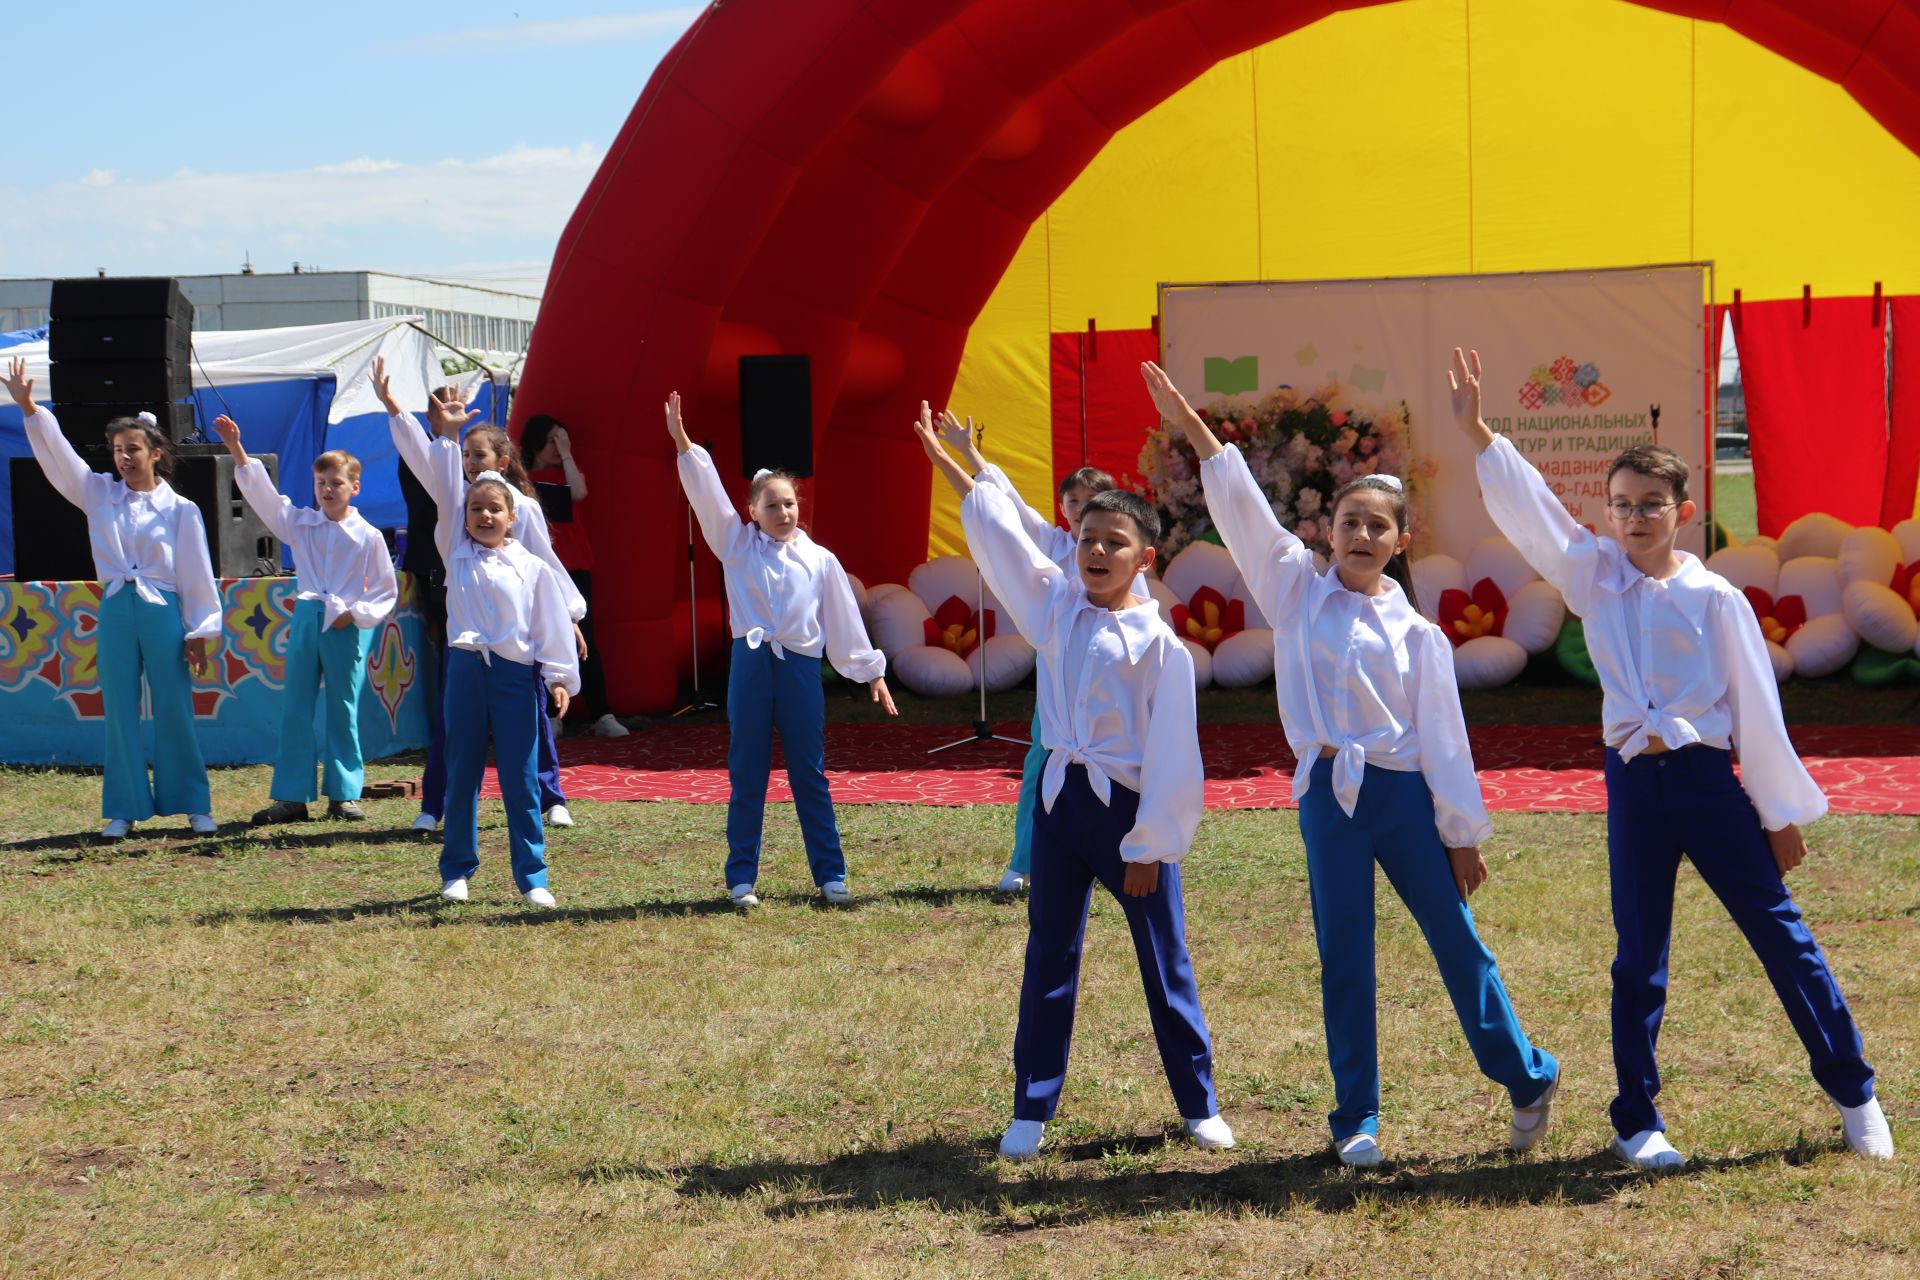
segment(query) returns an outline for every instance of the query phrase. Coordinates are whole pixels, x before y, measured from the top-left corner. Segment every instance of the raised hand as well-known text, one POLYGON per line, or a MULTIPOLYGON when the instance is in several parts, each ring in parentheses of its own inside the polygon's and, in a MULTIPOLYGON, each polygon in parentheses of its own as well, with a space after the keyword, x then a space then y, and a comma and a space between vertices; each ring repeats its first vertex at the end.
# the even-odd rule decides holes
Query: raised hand
POLYGON ((670 393, 665 405, 666 425, 678 453, 685 453, 692 447, 692 443, 686 433, 681 415, 681 398, 679 392, 675 391, 670 393))
POLYGON ((213 425, 214 431, 233 457, 244 466, 247 456, 242 445, 240 429, 235 421, 223 413, 215 419, 213 425))
POLYGON ((373 361, 369 376, 376 395, 391 416, 395 417, 400 416, 402 410, 391 394, 390 377, 386 372, 384 357, 376 356, 373 361))
POLYGON ((456 440, 465 426, 481 416, 480 411, 467 409, 467 402, 455 385, 446 385, 438 392, 430 394, 429 423, 437 435, 456 440))
POLYGON ((2 380, 12 399, 25 415, 30 415, 37 410, 32 397, 34 381, 26 376, 26 363, 23 357, 9 359, 7 375, 2 380))
POLYGON ((1482 366, 1477 351, 1464 352, 1457 346, 1453 352, 1453 366, 1447 374, 1452 406, 1456 420, 1467 435, 1477 441, 1481 449, 1492 443, 1493 434, 1482 418, 1482 366))
POLYGON ((943 410, 937 424, 937 429, 943 441, 952 449, 958 452, 968 465, 969 470, 976 474, 985 467, 986 461, 978 446, 979 437, 974 420, 970 415, 964 422, 951 410, 943 410))
POLYGON ((570 437, 565 427, 554 427, 549 438, 560 458, 565 459, 571 459, 570 437))
POLYGON ((1459 848, 1451 848, 1447 850, 1454 879, 1463 902, 1488 878, 1488 869, 1476 845, 1459 848))
POLYGON ((1141 369, 1148 391, 1160 416, 1181 431, 1193 447, 1198 458, 1203 461, 1221 452, 1224 447, 1194 410, 1166 372, 1153 361, 1142 362, 1141 369))
POLYGON ((927 401, 922 400, 919 415, 913 424, 913 431, 931 460, 937 464, 947 456, 941 441, 941 434, 935 427, 932 412, 927 401))

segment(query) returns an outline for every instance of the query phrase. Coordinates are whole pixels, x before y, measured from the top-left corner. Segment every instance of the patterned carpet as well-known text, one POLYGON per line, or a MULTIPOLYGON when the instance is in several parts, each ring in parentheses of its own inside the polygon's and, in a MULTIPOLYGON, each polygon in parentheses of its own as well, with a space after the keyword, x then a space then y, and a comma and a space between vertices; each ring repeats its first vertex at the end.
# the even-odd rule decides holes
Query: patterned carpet
MULTIPOLYGON (((951 725, 829 725, 827 732, 829 775, 836 804, 1015 804, 1023 747, 971 744, 930 758, 925 752, 959 735, 951 725)), ((722 725, 658 725, 616 741, 581 736, 561 742, 564 788, 571 799, 726 802, 726 727, 722 725)), ((1474 729, 1470 735, 1481 782, 1490 810, 1547 812, 1605 811, 1598 727, 1506 725, 1474 729)), ((1920 729, 1907 726, 1805 725, 1794 729, 1795 743, 1837 813, 1920 814, 1920 729)), ((1294 760, 1276 724, 1201 725, 1208 808, 1269 808, 1289 805, 1294 760)), ((778 750, 768 800, 791 801, 778 750)), ((1025 737, 1026 724, 1003 724, 997 730, 1011 737, 1025 737)), ((498 795, 490 770, 485 795, 498 795)))

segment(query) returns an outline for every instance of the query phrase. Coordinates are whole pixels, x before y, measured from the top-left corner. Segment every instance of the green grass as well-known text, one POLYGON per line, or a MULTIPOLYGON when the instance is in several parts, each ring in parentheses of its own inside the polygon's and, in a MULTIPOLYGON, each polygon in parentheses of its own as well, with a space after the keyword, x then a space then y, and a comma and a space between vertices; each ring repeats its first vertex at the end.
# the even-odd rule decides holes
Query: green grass
MULTIPOLYGON (((1691 871, 1682 874, 1662 1102, 1691 1170, 1655 1181, 1605 1159, 1609 932, 1600 815, 1500 815, 1476 912, 1531 1034, 1565 1063, 1560 1113, 1542 1151, 1519 1160, 1504 1153, 1505 1101, 1475 1070, 1424 945, 1397 902, 1382 896, 1378 941, 1386 1167, 1369 1175, 1341 1170, 1324 1150, 1329 1099, 1302 849, 1291 812, 1210 813, 1188 866, 1188 924, 1237 1152, 1206 1156, 1179 1142, 1119 911, 1095 902, 1070 1079, 1048 1156, 1028 1167, 997 1161, 992 1146, 1006 1120, 1024 911, 983 891, 1000 869, 1012 811, 847 806, 841 814, 857 904, 832 911, 810 896, 790 807, 771 812, 762 910, 742 916, 720 905, 722 807, 583 803, 551 848, 559 911, 530 914, 512 896, 497 808, 488 805, 473 904, 440 905, 431 847, 404 835, 406 801, 375 802, 368 824, 249 831, 236 824, 265 794, 264 768, 217 772, 217 838, 161 824, 117 848, 93 846, 98 779, 67 772, 0 771, 0 1276, 18 1276, 1372 1276, 1912 1276, 1920 1266, 1920 1180, 1909 1157, 1873 1167, 1838 1150, 1835 1119, 1751 954, 1691 871)), ((1920 1052, 1920 822, 1850 816, 1822 821, 1796 888, 1863 1026, 1898 1142, 1920 1142, 1910 1119, 1920 1052)))
POLYGON ((1736 542, 1748 540, 1757 534, 1757 513, 1754 476, 1750 469, 1739 472, 1718 472, 1713 478, 1714 517, 1736 542))

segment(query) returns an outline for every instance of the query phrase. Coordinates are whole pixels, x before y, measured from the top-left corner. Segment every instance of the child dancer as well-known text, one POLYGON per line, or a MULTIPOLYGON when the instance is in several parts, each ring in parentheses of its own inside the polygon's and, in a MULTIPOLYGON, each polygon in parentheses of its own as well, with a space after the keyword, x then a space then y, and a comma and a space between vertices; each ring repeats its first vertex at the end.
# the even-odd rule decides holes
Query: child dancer
POLYGON ((746 908, 759 904, 755 893, 774 728, 779 732, 812 876, 826 902, 842 905, 852 899, 824 766, 824 702, 819 661, 823 652, 846 680, 870 684, 872 700, 898 715, 884 679, 885 656, 870 644, 847 578, 836 557, 812 541, 800 527, 794 478, 778 472, 760 471, 752 483, 747 524, 734 511, 709 454, 687 438, 676 391, 665 404, 666 424, 677 450, 679 476, 708 544, 723 566, 734 640, 728 686, 730 800, 727 821, 728 856, 724 876, 732 903, 746 908))
MULTIPOLYGON (((971 554, 1018 630, 1037 649, 1040 739, 1048 749, 1034 825, 1028 937, 1014 1053, 1014 1117, 999 1146, 1003 1157, 1023 1160, 1037 1155, 1065 1081, 1087 912, 1096 880, 1117 899, 1129 923, 1161 1062, 1188 1133, 1203 1149, 1231 1148, 1234 1135, 1217 1110, 1210 1041, 1186 944, 1180 867, 1202 816, 1204 779, 1197 738, 1193 660, 1149 601, 1134 594, 1135 575, 1152 566, 1159 519, 1140 497, 1116 489, 1094 495, 1081 513, 1081 541, 1072 573, 1050 560, 1026 534, 1017 505, 994 485, 978 484, 962 498, 961 515, 971 554)), ((946 458, 928 424, 915 424, 930 457, 946 458)), ((948 458, 941 470, 966 478, 948 458)))
MULTIPOLYGON (((560 575, 511 536, 518 516, 511 488, 500 476, 485 472, 469 486, 442 487, 436 538, 448 575, 449 652, 444 714, 447 728, 447 810, 440 868, 443 899, 467 901, 469 879, 478 866, 476 814, 490 738, 508 822, 512 870, 517 887, 528 904, 551 908, 556 902, 547 885, 543 830, 536 778, 536 745, 548 695, 559 715, 578 686, 577 662, 560 575)), ((435 400, 435 417, 458 413, 456 396, 435 400)))
POLYGON ((577 621, 583 640, 581 704, 593 735, 605 738, 628 737, 629 730, 612 714, 606 695, 602 661, 593 642, 591 588, 594 554, 580 510, 588 495, 587 482, 572 453, 568 428, 550 415, 536 414, 527 419, 519 444, 531 481, 567 485, 574 516, 570 522, 549 521, 555 553, 588 610, 577 621))
MULTIPOLYGON (((511 439, 497 427, 483 426, 467 430, 464 443, 460 433, 481 414, 466 409, 466 403, 453 386, 444 387, 433 400, 443 410, 432 415, 432 439, 426 438, 417 420, 393 400, 383 358, 375 358, 371 375, 377 395, 389 412, 392 437, 405 464, 437 503, 489 470, 506 479, 516 511, 516 541, 550 565, 559 576, 568 605, 577 652, 584 657, 587 648, 579 627, 587 606, 554 551, 547 522, 534 495, 511 439)), ((552 721, 542 718, 537 751, 537 777, 542 809, 549 824, 567 828, 575 825, 563 795, 552 721)), ((413 823, 415 830, 430 830, 442 816, 445 770, 437 768, 436 744, 431 743, 423 778, 421 816, 413 823)))
MULTIPOLYGON (((940 441, 960 454, 962 468, 941 467, 942 458, 951 461, 929 432, 922 432, 923 442, 930 446, 929 455, 963 499, 975 481, 996 486, 1015 504, 1025 533, 1047 559, 1072 573, 1081 514, 1092 495, 1117 487, 1110 474, 1095 467, 1082 467, 1061 478, 1057 490, 1057 503, 1067 527, 1063 529, 1026 504, 1002 469, 986 461, 978 446, 970 419, 964 424, 949 410, 935 423, 926 401, 922 403, 921 422, 937 430, 940 441)), ((1037 704, 1030 732, 1030 747, 1025 757, 1015 817, 1015 839, 1009 866, 996 888, 1003 893, 1023 892, 1028 886, 1031 861, 1032 825, 1041 774, 1049 753, 1042 744, 1037 704)), ((1142 579, 1135 594, 1148 594, 1142 579)))
POLYGON ((237 464, 236 479, 244 497, 275 537, 294 551, 298 591, 287 652, 282 721, 268 807, 253 814, 254 825, 308 820, 307 803, 326 794, 329 818, 360 820, 364 772, 356 715, 372 636, 396 605, 398 585, 383 537, 350 504, 360 490, 360 461, 345 451, 330 451, 315 458, 313 484, 316 508, 297 508, 278 491, 265 469, 245 452, 237 423, 222 414, 213 426, 237 464), (315 789, 314 707, 324 677, 327 746, 320 790, 315 789))
POLYGON ((1671 449, 1635 445, 1616 458, 1608 477, 1607 540, 1577 525, 1534 468, 1481 418, 1481 364, 1456 348, 1449 377, 1456 419, 1479 453, 1476 468, 1482 494, 1495 523, 1585 622, 1587 644, 1602 681, 1611 901, 1618 948, 1612 969, 1612 1039, 1619 1091, 1610 1108, 1616 1154, 1641 1169, 1679 1168, 1685 1157, 1668 1142, 1654 1099, 1661 1088, 1655 1050, 1665 1002, 1675 880, 1682 855, 1690 859, 1754 948, 1810 1058, 1812 1074, 1839 1110, 1846 1144, 1860 1155, 1890 1159, 1894 1149, 1857 1028, 1828 965, 1783 880, 1807 853, 1800 826, 1824 815, 1828 805, 1790 744, 1761 630, 1738 589, 1675 546, 1678 528, 1696 514, 1687 496, 1688 467, 1671 449), (1738 751, 1742 768, 1736 781, 1730 751, 1738 751))
POLYGON ((1532 1148, 1545 1132, 1559 1079, 1553 1056, 1531 1045, 1518 1022, 1492 955, 1478 936, 1466 900, 1488 874, 1477 847, 1492 831, 1473 769, 1448 641, 1415 608, 1404 554, 1410 540, 1402 484, 1391 476, 1368 475, 1341 487, 1332 500, 1332 565, 1319 575, 1307 547, 1280 524, 1239 451, 1219 442, 1157 364, 1141 368, 1157 410, 1184 433, 1198 456, 1209 514, 1275 633, 1278 702, 1286 736, 1299 761, 1293 784, 1306 849, 1336 1108, 1329 1117, 1337 1154, 1348 1165, 1371 1166, 1379 1162, 1373 865, 1376 860, 1426 936, 1477 1063, 1487 1076, 1508 1090, 1513 1106, 1509 1145, 1518 1152, 1532 1148))
POLYGON ((30 448, 54 489, 87 514, 92 553, 102 592, 98 613, 97 658, 107 724, 102 790, 103 840, 123 839, 138 821, 185 812, 195 834, 215 834, 206 770, 195 733, 189 669, 204 675, 213 638, 222 630, 222 607, 200 509, 170 487, 171 451, 152 414, 114 420, 106 429, 119 479, 93 472, 64 436, 52 412, 35 404, 23 359, 11 359, 5 386, 22 413, 30 448), (141 736, 141 678, 151 696, 155 737, 151 784, 141 736))

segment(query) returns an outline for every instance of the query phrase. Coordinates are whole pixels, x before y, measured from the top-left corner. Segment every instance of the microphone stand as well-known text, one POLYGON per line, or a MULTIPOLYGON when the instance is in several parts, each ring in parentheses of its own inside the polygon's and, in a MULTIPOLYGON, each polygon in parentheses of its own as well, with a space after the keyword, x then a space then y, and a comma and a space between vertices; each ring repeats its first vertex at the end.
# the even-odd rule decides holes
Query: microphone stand
MULTIPOLYGON (((996 742, 1023 747, 1031 747, 1029 741, 996 734, 987 716, 987 702, 984 636, 975 650, 978 656, 977 686, 978 690, 978 713, 969 736, 931 749, 926 754, 937 754, 963 746, 996 742)), ((984 577, 976 567, 976 618, 984 629, 984 577)), ((976 429, 976 442, 984 442, 984 424, 976 429)))
POLYGON ((687 526, 688 530, 687 557, 689 580, 689 617, 692 646, 692 693, 688 703, 672 713, 672 718, 718 709, 720 705, 707 698, 701 687, 698 647, 696 551, 697 539, 693 506, 689 499, 686 505, 687 526))

